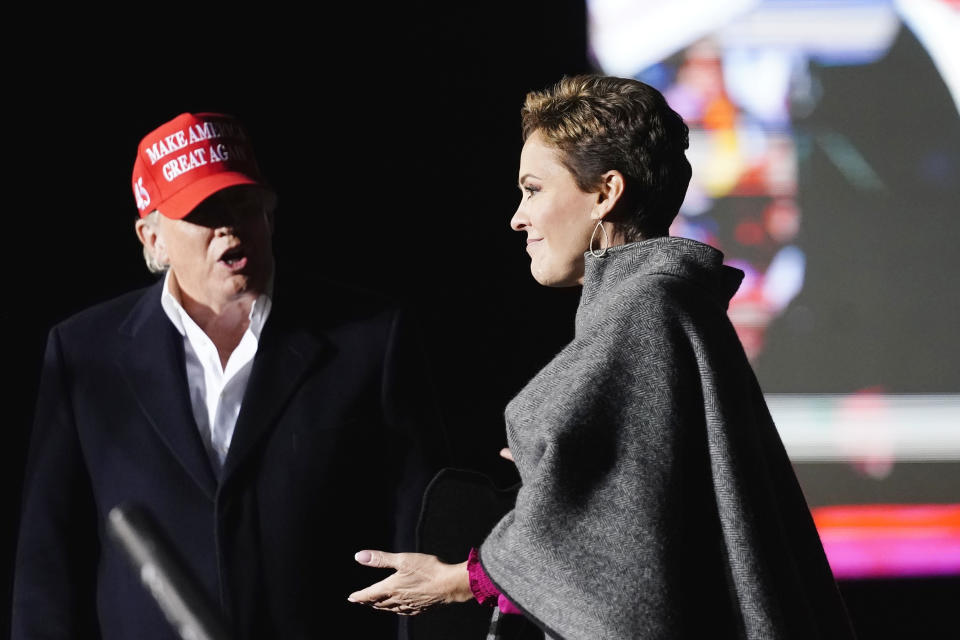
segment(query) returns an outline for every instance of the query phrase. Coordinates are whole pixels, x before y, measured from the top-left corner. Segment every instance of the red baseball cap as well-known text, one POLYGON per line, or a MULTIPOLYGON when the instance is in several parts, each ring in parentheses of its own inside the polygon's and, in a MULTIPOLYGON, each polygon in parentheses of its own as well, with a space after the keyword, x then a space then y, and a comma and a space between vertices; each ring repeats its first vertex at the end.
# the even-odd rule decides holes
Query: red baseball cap
POLYGON ((181 219, 187 216, 197 205, 216 192, 235 185, 263 185, 250 142, 241 124, 232 116, 215 113, 184 113, 147 134, 139 144, 133 172, 132 185, 139 213, 142 218, 157 209, 168 218, 181 219))

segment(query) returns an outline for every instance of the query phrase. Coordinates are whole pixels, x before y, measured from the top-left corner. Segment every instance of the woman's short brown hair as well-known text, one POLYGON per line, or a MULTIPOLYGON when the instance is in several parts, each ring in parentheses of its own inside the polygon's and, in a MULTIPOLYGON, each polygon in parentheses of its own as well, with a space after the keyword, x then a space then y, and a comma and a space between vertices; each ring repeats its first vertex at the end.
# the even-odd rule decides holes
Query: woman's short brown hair
POLYGON ((679 115, 669 107, 661 93, 652 87, 636 80, 596 75, 582 75, 563 78, 550 90, 528 93, 522 112, 524 141, 535 132, 561 152, 561 159, 581 190, 588 192, 597 190, 605 171, 617 170, 624 176, 626 185, 621 201, 610 219, 628 241, 666 234, 683 201, 692 172, 684 153, 688 145, 688 128, 679 115))

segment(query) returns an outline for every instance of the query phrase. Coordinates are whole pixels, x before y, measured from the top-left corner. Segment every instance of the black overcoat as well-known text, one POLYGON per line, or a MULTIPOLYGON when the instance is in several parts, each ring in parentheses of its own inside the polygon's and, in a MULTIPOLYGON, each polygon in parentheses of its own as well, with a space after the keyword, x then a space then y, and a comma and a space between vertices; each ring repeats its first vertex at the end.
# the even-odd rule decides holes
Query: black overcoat
POLYGON ((105 516, 114 505, 127 502, 147 509, 238 638, 309 638, 346 624, 356 637, 390 637, 395 620, 349 603, 345 597, 377 576, 353 561, 353 552, 366 548, 409 549, 422 488, 442 460, 443 446, 416 342, 410 339, 405 314, 390 304, 328 284, 287 292, 280 277, 272 311, 263 331, 231 445, 220 479, 213 472, 200 439, 188 396, 182 338, 161 309, 161 282, 84 311, 51 330, 44 361, 26 479, 14 587, 13 638, 171 639, 177 637, 105 531, 105 516))

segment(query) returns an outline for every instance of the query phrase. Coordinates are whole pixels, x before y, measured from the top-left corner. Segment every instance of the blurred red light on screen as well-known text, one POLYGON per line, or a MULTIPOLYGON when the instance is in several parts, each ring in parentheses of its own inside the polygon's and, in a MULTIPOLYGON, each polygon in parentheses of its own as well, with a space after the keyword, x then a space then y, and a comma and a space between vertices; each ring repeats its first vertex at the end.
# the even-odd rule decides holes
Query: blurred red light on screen
POLYGON ((928 505, 856 505, 823 507, 811 509, 829 562, 837 579, 880 577, 948 575, 960 575, 960 504, 928 505))

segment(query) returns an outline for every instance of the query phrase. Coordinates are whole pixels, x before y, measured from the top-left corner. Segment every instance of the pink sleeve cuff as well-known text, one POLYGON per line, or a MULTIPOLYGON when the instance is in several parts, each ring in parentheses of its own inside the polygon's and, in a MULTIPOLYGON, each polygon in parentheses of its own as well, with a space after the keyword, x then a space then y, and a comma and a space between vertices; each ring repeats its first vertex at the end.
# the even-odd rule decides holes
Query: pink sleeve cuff
POLYGON ((498 606, 500 611, 505 614, 522 614, 522 612, 502 594, 498 594, 498 606))
POLYGON ((492 606, 495 602, 503 614, 519 614, 523 613, 499 591, 487 575, 479 561, 477 548, 471 548, 467 564, 471 591, 480 604, 492 606))
POLYGON ((471 591, 479 603, 485 605, 493 605, 497 600, 500 593, 493 584, 483 569, 479 561, 477 549, 471 548, 467 562, 467 566, 471 591))

